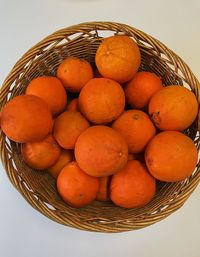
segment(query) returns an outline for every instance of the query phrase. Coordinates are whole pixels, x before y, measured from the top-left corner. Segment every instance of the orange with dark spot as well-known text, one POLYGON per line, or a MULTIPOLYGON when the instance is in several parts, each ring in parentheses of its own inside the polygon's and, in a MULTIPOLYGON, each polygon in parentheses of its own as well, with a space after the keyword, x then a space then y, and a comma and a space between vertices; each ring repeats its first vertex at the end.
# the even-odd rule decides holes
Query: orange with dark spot
POLYGON ((113 122, 112 127, 122 135, 126 141, 128 145, 129 149, 129 153, 139 153, 143 151, 148 143, 154 136, 156 132, 155 128, 153 124, 147 114, 142 111, 138 110, 130 110, 123 112, 121 116, 116 120, 113 122))
POLYGON ((186 88, 182 86, 177 86, 171 85, 164 88, 160 90, 155 94, 154 94, 149 103, 149 114, 152 120, 157 127, 161 130, 176 130, 181 131, 185 129, 191 125, 194 121, 197 115, 198 111, 198 103, 195 96, 193 92, 186 88))
POLYGON ((75 207, 79 208, 89 204, 95 199, 99 186, 99 179, 88 175, 80 169, 76 162, 71 162, 64 167, 58 176, 57 181, 57 188, 60 195, 65 202, 74 207, 75 207))

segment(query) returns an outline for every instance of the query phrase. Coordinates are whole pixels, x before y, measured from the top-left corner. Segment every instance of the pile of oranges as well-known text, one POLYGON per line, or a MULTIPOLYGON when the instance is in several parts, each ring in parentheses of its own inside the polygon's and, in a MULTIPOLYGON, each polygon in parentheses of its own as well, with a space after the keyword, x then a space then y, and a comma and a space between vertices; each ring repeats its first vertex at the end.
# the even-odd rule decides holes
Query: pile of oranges
POLYGON ((68 57, 57 67, 57 76, 43 76, 35 78, 28 84, 25 94, 16 96, 5 105, 1 113, 1 129, 9 139, 21 144, 21 152, 24 162, 38 172, 47 171, 55 178, 58 192, 64 201, 71 206, 79 208, 89 204, 94 200, 103 201, 111 201, 118 206, 126 208, 137 208, 145 205, 151 201, 156 192, 156 180, 167 182, 174 182, 183 180, 191 175, 197 163, 198 153, 193 141, 182 132, 195 121, 198 110, 198 104, 194 94, 190 90, 178 85, 169 85, 163 88, 162 79, 152 72, 140 71, 141 57, 140 49, 133 39, 127 36, 117 35, 104 39, 97 50, 95 58, 95 69, 88 61, 74 57, 68 57), (69 101, 69 95, 77 96, 69 101))

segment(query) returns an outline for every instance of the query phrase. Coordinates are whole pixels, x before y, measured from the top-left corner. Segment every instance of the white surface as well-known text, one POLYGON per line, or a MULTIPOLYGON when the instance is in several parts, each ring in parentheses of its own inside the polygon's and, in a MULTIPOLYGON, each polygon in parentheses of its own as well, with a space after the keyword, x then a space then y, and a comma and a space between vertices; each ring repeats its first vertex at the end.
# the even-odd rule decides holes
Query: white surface
MULTIPOLYGON (((166 219, 150 227, 137 231, 115 234, 105 234, 86 232, 66 227, 53 222, 34 210, 11 185, 1 165, 0 167, 0 257, 7 257, 51 257, 55 256, 88 257, 101 256, 130 257, 134 256, 141 257, 200 257, 200 251, 200 187, 198 187, 183 207, 166 219)), ((26 0, 0 0, 0 85, 12 67, 22 54, 42 38, 60 28, 86 21, 101 20, 118 21, 138 28, 150 34, 159 39, 183 58, 193 71, 200 80, 200 68, 199 64, 200 54, 200 0, 171 0, 163 1, 159 0, 145 1, 123 0, 119 2, 115 0, 37 0, 30 1, 26 0)))

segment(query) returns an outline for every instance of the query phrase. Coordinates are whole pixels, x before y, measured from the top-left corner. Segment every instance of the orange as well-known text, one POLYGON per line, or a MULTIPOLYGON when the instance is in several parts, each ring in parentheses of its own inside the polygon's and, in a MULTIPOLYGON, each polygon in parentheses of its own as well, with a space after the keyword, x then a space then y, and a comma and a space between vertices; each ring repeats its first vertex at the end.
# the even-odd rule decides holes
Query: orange
POLYGON ((96 196, 96 200, 101 201, 109 201, 109 187, 110 177, 108 176, 104 177, 99 178, 99 188, 96 196))
POLYGON ((134 75, 137 72, 141 62, 141 56, 139 48, 135 42, 131 38, 127 36, 117 35, 119 36, 112 36, 104 39, 97 50, 95 58, 96 65, 101 75, 104 77, 112 79, 120 83, 128 82, 134 75))
POLYGON ((85 171, 88 174, 92 176, 101 177, 111 175, 118 171, 120 169, 126 164, 128 155, 128 148, 126 143, 122 136, 116 131, 109 127, 100 125, 98 126, 93 126, 84 131, 79 137, 76 143, 75 148, 75 157, 77 162, 81 169, 85 171))
POLYGON ((156 132, 155 128, 153 124, 147 114, 142 111, 138 110, 129 110, 122 113, 122 114, 112 125, 112 127, 122 135, 126 141, 128 145, 129 151, 129 153, 139 153, 143 151, 148 143, 154 136, 156 132))
POLYGON ((59 145, 65 149, 73 149, 78 138, 80 134, 90 126, 89 122, 82 116, 80 112, 72 111, 66 111, 57 117, 54 124, 53 133, 54 136, 59 145))
POLYGON ((52 115, 46 103, 37 96, 27 95, 22 95, 14 97, 11 101, 7 102, 2 111, 1 116, 1 130, 5 133, 7 137, 16 142, 21 143, 39 141, 45 138, 52 129, 53 124, 52 115))
POLYGON ((171 85, 164 88, 160 90, 155 94, 154 94, 149 103, 149 114, 155 125, 161 130, 176 130, 181 131, 185 129, 191 125, 195 119, 197 115, 198 111, 198 103, 196 99, 194 94, 188 89, 181 86, 177 86, 171 85))
POLYGON ((145 71, 143 71, 135 74, 131 81, 125 86, 125 93, 127 101, 127 102, 132 108, 141 109, 147 109, 150 98, 159 90, 162 89, 162 82, 160 78, 154 73, 145 71))
POLYGON ((78 57, 67 57, 58 67, 57 72, 57 76, 62 82, 68 91, 73 92, 79 92, 89 80, 93 78, 93 71, 91 65, 86 60, 77 58, 78 57))
POLYGON ((112 121, 120 115, 124 109, 125 105, 125 97, 124 92, 121 86, 116 82, 110 79, 102 78, 95 78, 90 80, 81 91, 79 97, 79 109, 88 120, 96 124, 104 124, 112 121))
POLYGON ((169 182, 174 182, 182 180, 190 176, 195 168, 196 164, 197 164, 198 154, 197 150, 193 142, 190 138, 183 134, 179 132, 175 131, 164 131, 155 136, 150 142, 145 151, 145 156, 146 164, 151 174, 156 178, 162 181, 169 182))
POLYGON ((61 153, 56 163, 52 166, 48 168, 49 173, 55 178, 57 178, 57 177, 60 172, 64 167, 65 166, 74 159, 73 154, 74 153, 70 150, 64 150, 64 148, 61 152, 61 153))
POLYGON ((71 101, 67 106, 66 110, 69 111, 79 111, 78 102, 78 98, 76 98, 72 100, 71 101))
POLYGON ((39 97, 47 103, 49 107, 53 114, 57 114, 63 111, 64 110, 67 103, 67 95, 64 87, 60 81, 60 80, 55 77, 49 76, 41 76, 43 77, 38 77, 32 80, 29 84, 26 90, 26 94, 30 95, 34 95, 39 97))
POLYGON ((117 205, 121 207, 128 208, 136 208, 141 207, 145 205, 151 201, 155 194, 156 190, 156 181, 149 173, 146 168, 144 164, 136 160, 131 160, 133 161, 128 161, 127 165, 115 174, 113 176, 111 181, 110 190, 111 191, 110 196, 111 200, 117 205))
POLYGON ((48 135, 46 138, 41 141, 37 142, 29 143, 25 143, 21 145, 21 150, 23 158, 24 161, 31 167, 35 169, 42 170, 46 169, 55 164, 59 157, 61 153, 61 149, 51 135, 48 135))
POLYGON ((71 162, 64 167, 58 176, 57 181, 57 188, 60 195, 65 202, 74 207, 75 207, 79 208, 89 204, 95 199, 99 186, 99 179, 97 178, 92 177, 83 172, 79 167, 76 162, 71 162))

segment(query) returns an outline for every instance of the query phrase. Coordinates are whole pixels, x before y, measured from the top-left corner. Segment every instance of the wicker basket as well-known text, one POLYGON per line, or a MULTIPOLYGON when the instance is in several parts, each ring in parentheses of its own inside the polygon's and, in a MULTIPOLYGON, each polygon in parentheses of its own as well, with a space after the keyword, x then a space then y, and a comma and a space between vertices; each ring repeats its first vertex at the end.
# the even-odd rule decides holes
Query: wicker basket
MULTIPOLYGON (((179 183, 158 183, 158 187, 156 195, 152 201, 145 207, 137 209, 125 209, 114 206, 112 203, 106 203, 94 202, 89 206, 79 209, 73 208, 64 203, 57 193, 55 185, 55 180, 46 172, 40 172, 32 170, 22 162, 19 145, 8 140, 2 132, 0 132, 0 151, 3 164, 9 178, 12 183, 22 195, 35 209, 56 222, 69 226, 84 230, 104 232, 119 232, 143 228, 161 220, 169 215, 181 207, 196 187, 200 180, 199 163, 191 177, 179 183)), ((3 84, 0 93, 0 108, 2 108, 8 100, 15 96, 23 93, 30 80, 41 75, 55 75, 56 68, 63 59, 68 56, 75 56, 87 59, 90 63, 94 63, 94 58, 96 50, 103 37, 115 34, 125 34, 133 37, 138 44, 142 54, 142 59, 141 70, 150 70, 161 76, 165 85, 174 84, 179 84, 191 88, 200 103, 200 86, 198 81, 188 67, 179 57, 160 42, 152 37, 128 25, 110 22, 92 22, 72 26, 58 31, 47 37, 29 50, 15 65, 3 84)), ((199 136, 200 121, 199 117, 192 126, 185 132, 192 138, 199 150, 200 143, 199 136)))

